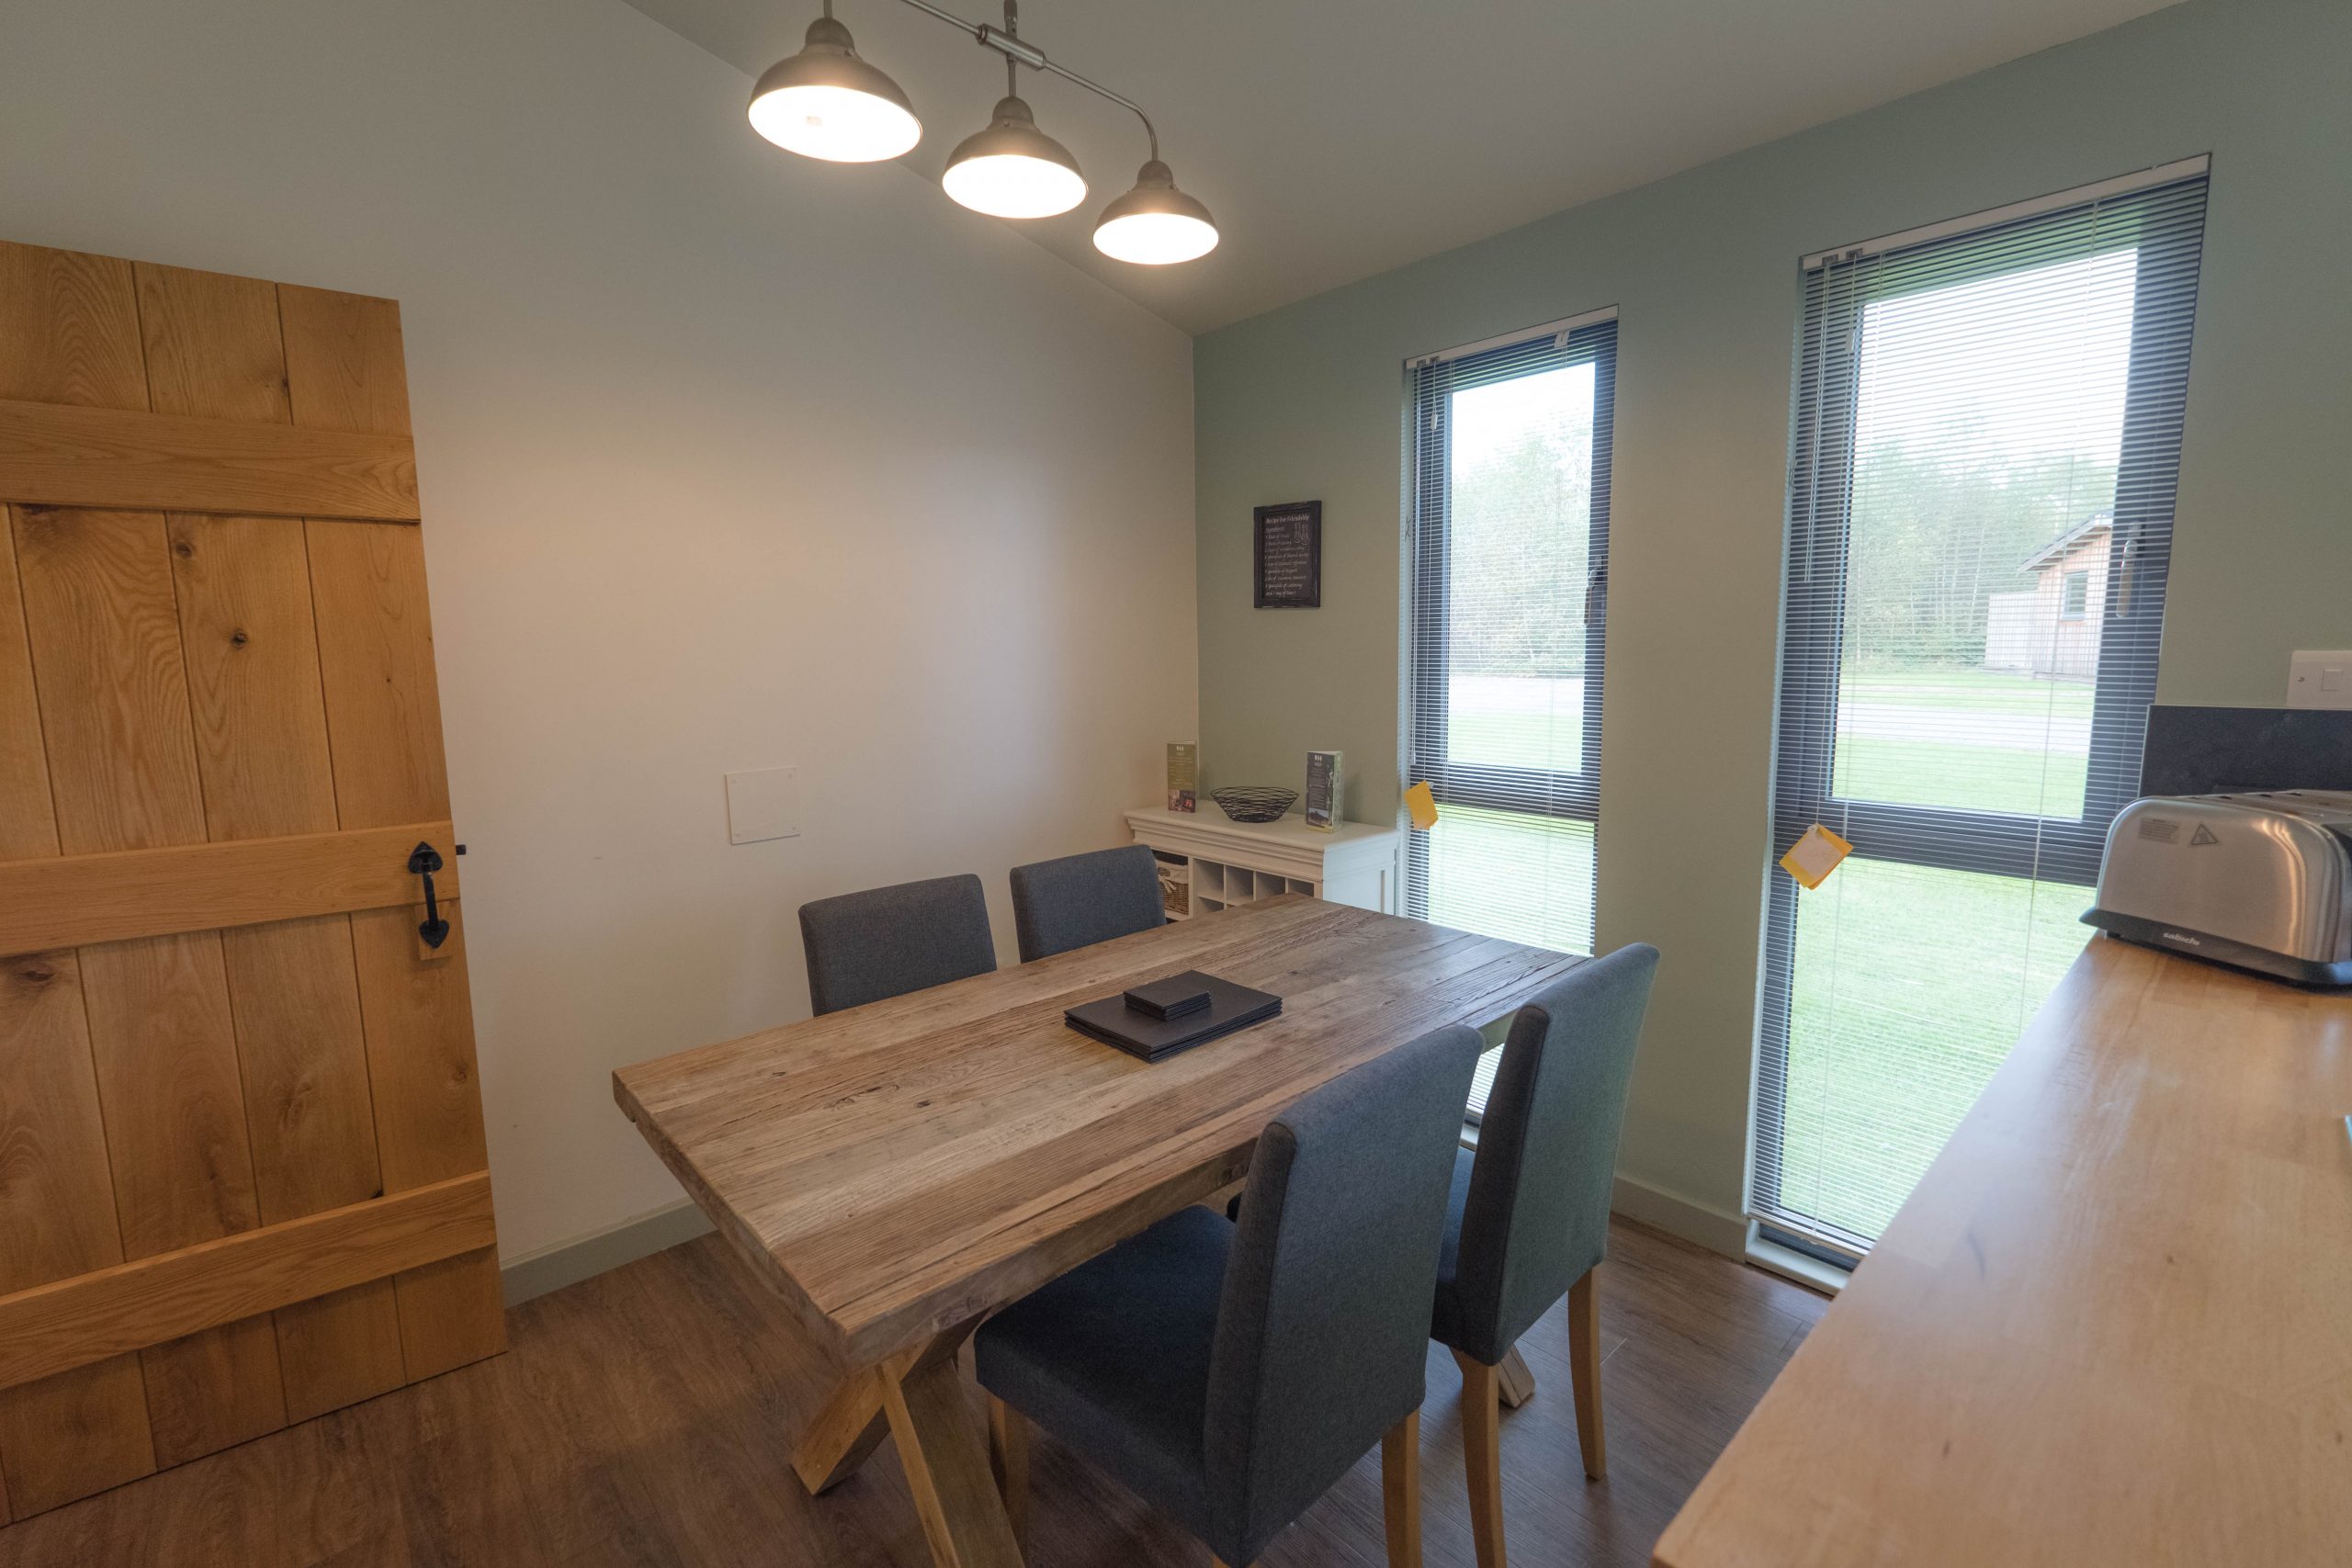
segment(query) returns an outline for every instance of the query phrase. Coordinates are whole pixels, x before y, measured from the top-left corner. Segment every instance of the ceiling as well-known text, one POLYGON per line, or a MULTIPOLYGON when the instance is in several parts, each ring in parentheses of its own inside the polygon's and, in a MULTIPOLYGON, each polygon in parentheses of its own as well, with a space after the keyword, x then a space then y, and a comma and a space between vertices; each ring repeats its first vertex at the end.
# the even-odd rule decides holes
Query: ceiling
MULTIPOLYGON (((1223 238, 1208 258, 1170 268, 1136 267, 1101 257, 1090 243, 1094 212, 1130 186, 1147 150, 1134 117, 1068 82, 1023 71, 1022 87, 1042 127, 1077 155, 1091 190, 1076 212, 1018 226, 1040 243, 1174 324, 1196 333, 2159 9, 2168 0, 1026 0, 1021 33, 1054 59, 1137 101, 1151 114, 1180 186, 1208 203, 1223 238)), ((836 0, 862 53, 899 81, 925 123, 924 141, 900 162, 935 182, 954 144, 983 125, 1003 87, 1002 58, 897 0, 836 0)), ((818 0, 629 0, 639 10, 752 75, 797 49, 818 0)), ((944 8, 976 20, 1001 19, 1001 0, 942 0, 944 8)))

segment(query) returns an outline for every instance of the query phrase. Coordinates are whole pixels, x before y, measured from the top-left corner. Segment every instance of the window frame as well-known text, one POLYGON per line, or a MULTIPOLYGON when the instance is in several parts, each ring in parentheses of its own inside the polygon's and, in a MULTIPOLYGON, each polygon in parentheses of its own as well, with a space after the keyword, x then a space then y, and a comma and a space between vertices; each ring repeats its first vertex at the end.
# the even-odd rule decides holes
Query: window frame
MULTIPOLYGON (((1613 309, 1607 315, 1530 331, 1463 352, 1412 362, 1407 388, 1408 492, 1407 499, 1410 567, 1405 720, 1408 782, 1426 782, 1436 803, 1598 824, 1605 656, 1609 521, 1612 468, 1617 323, 1613 309), (1591 475, 1588 513, 1589 563, 1584 599, 1585 675, 1578 765, 1576 771, 1453 762, 1447 756, 1450 724, 1450 658, 1446 635, 1450 610, 1451 412, 1453 393, 1586 363, 1594 367, 1591 475), (1425 690, 1446 694, 1426 725, 1416 694, 1425 690)), ((1429 837, 1409 833, 1405 910, 1412 919, 1428 919, 1429 837)))
MULTIPOLYGON (((2098 604, 2100 628, 2083 807, 2073 818, 1887 803, 1838 795, 1835 765, 1865 309, 1883 266, 1852 265, 1867 254, 1901 258, 1903 239, 1854 248, 1804 258, 1792 405, 1780 692, 1776 710, 1770 856, 1777 857, 1815 822, 1835 821, 1855 858, 2085 886, 2096 884, 2109 825, 2135 795, 2156 662, 2132 634, 2153 620, 2160 642, 2196 296, 2142 266, 2135 274, 2130 372, 2104 581, 2098 604)), ((1763 1223, 1816 1231, 1839 1247, 1867 1253, 1871 1240, 1784 1208, 1764 1147, 1784 1148, 1798 901, 1795 881, 1769 867, 1747 1211, 1763 1223)), ((2201 160, 2087 190, 2076 200, 2050 198, 1918 231, 1919 250, 1981 244, 1991 276, 2018 232, 2116 194, 2142 194, 2208 179, 2201 160)), ((2201 253, 2202 197, 2195 248, 2201 253)))
POLYGON ((2068 623, 2082 623, 2087 619, 2090 569, 2086 567, 2064 570, 2061 575, 2060 591, 2060 620, 2068 623))

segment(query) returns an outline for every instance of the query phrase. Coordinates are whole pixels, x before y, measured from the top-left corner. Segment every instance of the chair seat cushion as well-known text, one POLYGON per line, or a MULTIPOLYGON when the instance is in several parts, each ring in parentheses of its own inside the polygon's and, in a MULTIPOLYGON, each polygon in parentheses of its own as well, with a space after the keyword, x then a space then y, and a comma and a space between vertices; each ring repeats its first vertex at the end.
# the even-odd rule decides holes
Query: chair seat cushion
POLYGON ((976 1336, 976 1367, 980 1384, 1197 1534, 1208 1529, 1204 1450, 1210 1359, 1234 1224, 1213 1211, 1189 1206, 991 1316, 976 1336))
POLYGON ((1451 1348, 1463 1350, 1490 1364, 1498 1364, 1499 1354, 1490 1359, 1484 1354, 1486 1347, 1464 1343, 1468 1325, 1458 1282, 1463 1223, 1469 1193, 1476 1152, 1463 1147, 1456 1152, 1448 1200, 1447 1218, 1442 1235, 1432 1314, 1431 1338, 1451 1348))

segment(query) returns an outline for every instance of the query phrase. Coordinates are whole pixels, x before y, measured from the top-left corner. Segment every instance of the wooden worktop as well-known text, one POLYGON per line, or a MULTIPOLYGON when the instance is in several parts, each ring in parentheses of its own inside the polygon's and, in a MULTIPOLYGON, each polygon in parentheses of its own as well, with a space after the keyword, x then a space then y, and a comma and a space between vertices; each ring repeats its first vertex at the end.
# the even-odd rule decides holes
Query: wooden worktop
POLYGON ((1876 1247, 1656 1546, 1659 1568, 1815 1564, 2312 1564, 2352 1562, 2352 998, 2312 993, 2099 938, 2081 955, 1876 1247))

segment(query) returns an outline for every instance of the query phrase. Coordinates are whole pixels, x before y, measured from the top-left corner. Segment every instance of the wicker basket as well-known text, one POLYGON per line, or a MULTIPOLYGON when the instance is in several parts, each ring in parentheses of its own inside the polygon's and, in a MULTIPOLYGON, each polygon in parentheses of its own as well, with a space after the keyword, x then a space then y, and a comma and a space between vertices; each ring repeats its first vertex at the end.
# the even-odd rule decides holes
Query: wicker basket
POLYGON ((1274 786, 1229 786, 1213 791, 1211 796, 1231 820, 1240 823, 1266 823, 1280 819, 1299 798, 1298 791, 1274 786))

